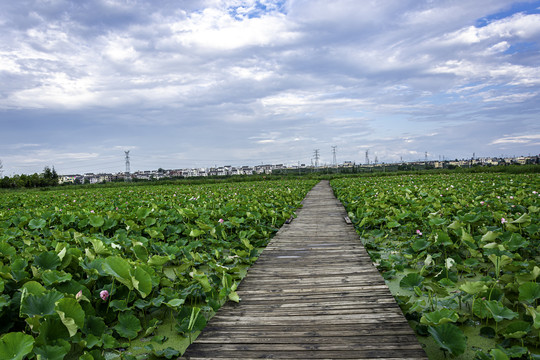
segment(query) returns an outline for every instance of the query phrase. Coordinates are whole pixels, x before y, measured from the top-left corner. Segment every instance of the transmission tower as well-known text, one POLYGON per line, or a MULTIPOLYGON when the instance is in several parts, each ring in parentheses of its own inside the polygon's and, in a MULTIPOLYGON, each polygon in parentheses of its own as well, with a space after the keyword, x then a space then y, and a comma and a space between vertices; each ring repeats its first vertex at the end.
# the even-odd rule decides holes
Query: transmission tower
POLYGON ((125 151, 125 168, 126 166, 125 173, 125 181, 129 181, 131 180, 130 173, 130 157, 129 155, 130 151, 128 150, 129 151, 125 151))
POLYGON ((374 162, 375 165, 378 164, 378 158, 376 154, 374 162))
POLYGON ((315 149, 314 151, 315 167, 317 168, 319 164, 319 149, 315 149))
POLYGON ((334 167, 337 166, 336 154, 336 150, 337 146, 332 146, 332 150, 333 158, 332 164, 334 167))
POLYGON ((425 155, 425 162, 427 162, 428 158, 428 153, 426 150, 425 155))
POLYGON ((369 164, 369 149, 367 149, 365 153, 365 162, 368 166, 369 164))

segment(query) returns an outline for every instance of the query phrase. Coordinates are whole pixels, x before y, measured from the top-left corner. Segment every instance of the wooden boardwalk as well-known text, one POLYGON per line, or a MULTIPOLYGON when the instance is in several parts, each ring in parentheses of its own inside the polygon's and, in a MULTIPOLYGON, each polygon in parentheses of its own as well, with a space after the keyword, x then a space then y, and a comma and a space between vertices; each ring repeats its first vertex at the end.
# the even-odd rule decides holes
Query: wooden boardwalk
POLYGON ((196 341, 184 355, 184 359, 252 359, 261 358, 284 359, 428 359, 381 276, 373 265, 352 225, 347 225, 344 219, 346 212, 342 205, 335 197, 327 181, 322 181, 312 189, 303 201, 304 207, 298 211, 298 216, 291 224, 283 226, 249 271, 237 290, 242 300, 239 304, 229 302, 221 308, 196 341))

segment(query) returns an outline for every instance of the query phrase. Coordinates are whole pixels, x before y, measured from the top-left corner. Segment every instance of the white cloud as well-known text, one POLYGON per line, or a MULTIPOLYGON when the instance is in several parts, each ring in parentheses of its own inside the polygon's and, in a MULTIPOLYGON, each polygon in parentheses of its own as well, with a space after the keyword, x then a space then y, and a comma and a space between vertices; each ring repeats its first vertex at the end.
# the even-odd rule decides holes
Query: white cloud
POLYGON ((535 39, 540 33, 540 14, 525 14, 519 13, 510 17, 494 21, 483 27, 469 26, 445 35, 440 39, 434 41, 440 42, 444 45, 461 44, 468 45, 490 40, 498 42, 502 39, 510 39, 514 38, 525 39, 535 39))
POLYGON ((490 145, 505 144, 528 144, 534 141, 537 145, 539 140, 540 142, 540 134, 532 134, 532 135, 510 136, 505 136, 501 138, 494 140, 493 141, 488 144, 490 145))
POLYGON ((274 46, 290 42, 298 37, 298 34, 294 31, 284 15, 280 13, 275 13, 254 18, 243 18, 239 20, 233 17, 226 11, 214 8, 208 8, 200 12, 191 13, 186 19, 170 24, 170 28, 173 34, 173 39, 179 44, 186 47, 192 46, 216 50, 231 50, 253 46, 274 46))
MULTIPOLYGON (((338 145, 342 156, 354 160, 363 145, 376 149, 380 159, 409 153, 467 151, 473 145, 492 151, 499 145, 528 145, 532 142, 503 142, 488 146, 490 139, 507 139, 502 134, 538 132, 537 115, 540 109, 534 101, 540 93, 540 70, 537 59, 540 33, 540 15, 521 13, 499 19, 491 15, 511 9, 508 0, 451 1, 447 2, 400 0, 363 2, 354 0, 290 0, 285 2, 245 0, 206 0, 182 2, 135 0, 103 0, 92 3, 92 13, 86 2, 24 3, 0 8, 0 64, 0 98, 2 142, 41 143, 39 132, 46 130, 51 142, 72 145, 62 153, 104 153, 117 144, 138 144, 137 152, 162 150, 151 159, 165 159, 169 153, 183 153, 187 159, 219 157, 229 159, 242 154, 287 160, 291 153, 304 155, 307 163, 313 148, 338 145), (107 141, 98 150, 79 150, 82 143, 88 147, 107 141), (474 123, 477 131, 463 137, 463 129, 474 123), (496 18, 484 27, 473 26, 478 20, 496 18), (479 140, 475 137, 480 129, 487 129, 486 140, 479 140), (427 136, 435 132, 442 134, 450 128, 450 136, 427 136), (39 117, 49 128, 36 126, 39 117), (29 139, 28 128, 38 130, 29 139), (460 131, 450 127, 460 123, 460 131), (279 127, 280 135, 271 132, 279 127)), ((28 159, 35 159, 37 153, 25 149, 28 159)), ((57 146, 46 142, 38 148, 57 146)))

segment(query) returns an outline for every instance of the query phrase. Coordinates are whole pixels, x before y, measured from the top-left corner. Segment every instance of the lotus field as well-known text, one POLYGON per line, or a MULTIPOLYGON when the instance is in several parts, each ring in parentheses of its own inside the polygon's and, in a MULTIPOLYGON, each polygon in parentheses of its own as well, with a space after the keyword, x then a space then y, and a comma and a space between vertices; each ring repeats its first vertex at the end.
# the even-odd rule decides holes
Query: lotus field
POLYGON ((145 349, 155 357, 173 357, 179 354, 178 349, 158 346, 167 341, 166 336, 155 336, 156 329, 166 326, 188 338, 205 326, 207 318, 228 299, 239 302, 235 289, 239 281, 275 232, 294 211, 315 181, 273 181, 191 186, 184 185, 136 186, 66 190, 0 193, 0 359, 110 359, 116 356, 128 359, 135 357, 122 351, 135 339, 145 339, 145 349))
POLYGON ((424 344, 430 358, 456 357, 462 359, 540 359, 540 348, 540 178, 536 175, 514 175, 454 174, 449 175, 397 176, 392 177, 335 179, 331 183, 336 195, 346 207, 368 252, 385 278, 408 320, 424 344))

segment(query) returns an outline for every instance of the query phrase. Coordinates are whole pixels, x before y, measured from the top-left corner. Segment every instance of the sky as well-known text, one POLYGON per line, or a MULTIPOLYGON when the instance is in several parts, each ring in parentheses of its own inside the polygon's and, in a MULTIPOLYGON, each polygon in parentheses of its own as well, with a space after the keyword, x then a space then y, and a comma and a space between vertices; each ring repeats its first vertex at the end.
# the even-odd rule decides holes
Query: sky
POLYGON ((388 162, 429 160, 530 155, 540 154, 540 1, 478 0, 277 0, 21 0, 0 2, 0 157, 4 175, 41 172, 45 166, 54 167, 59 174, 125 171, 125 151, 130 151, 130 171, 203 167, 218 165, 311 164, 316 148, 320 153, 319 165, 333 163, 332 146, 336 147, 336 162, 352 161, 364 164, 367 150, 371 161, 388 162))

